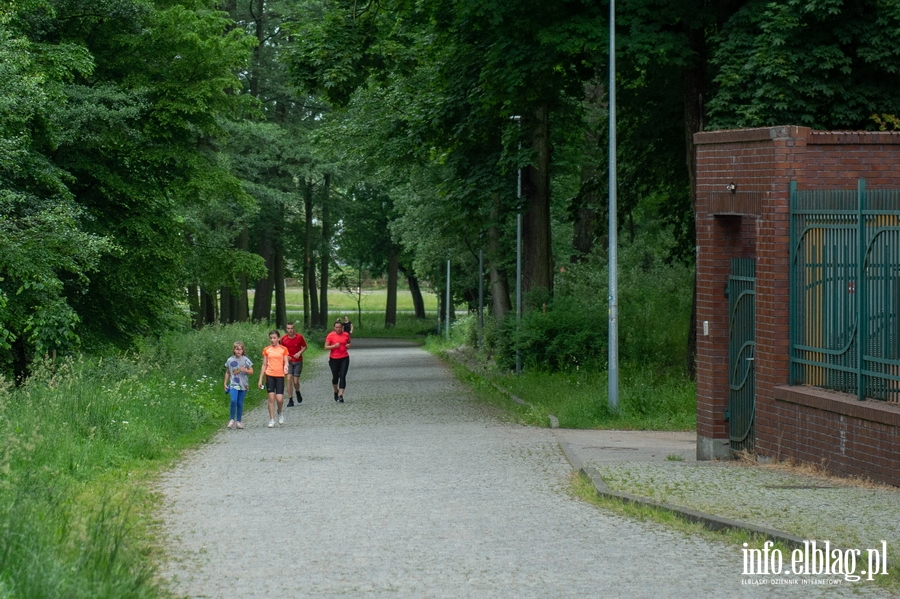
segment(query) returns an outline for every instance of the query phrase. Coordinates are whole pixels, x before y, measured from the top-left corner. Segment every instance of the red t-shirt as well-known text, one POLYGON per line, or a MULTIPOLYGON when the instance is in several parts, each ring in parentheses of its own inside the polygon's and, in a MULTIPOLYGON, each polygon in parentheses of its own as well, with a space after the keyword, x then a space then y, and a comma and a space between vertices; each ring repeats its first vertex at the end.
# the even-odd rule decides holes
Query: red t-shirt
POLYGON ((330 358, 337 359, 348 357, 347 344, 350 343, 350 335, 347 333, 341 333, 339 334, 332 331, 326 336, 325 345, 332 345, 339 343, 339 347, 330 350, 330 358))
POLYGON ((302 353, 300 358, 294 358, 294 354, 295 354, 302 349, 308 347, 305 338, 300 334, 298 333, 292 338, 286 334, 282 337, 280 342, 289 352, 291 362, 298 362, 302 361, 302 353))

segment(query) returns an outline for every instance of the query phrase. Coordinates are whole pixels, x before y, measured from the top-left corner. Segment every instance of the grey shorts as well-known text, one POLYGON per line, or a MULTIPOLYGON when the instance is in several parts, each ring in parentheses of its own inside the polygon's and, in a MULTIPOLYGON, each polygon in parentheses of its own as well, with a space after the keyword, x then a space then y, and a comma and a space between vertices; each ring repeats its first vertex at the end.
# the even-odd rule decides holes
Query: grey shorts
POLYGON ((303 361, 301 360, 297 362, 289 361, 289 370, 288 374, 293 377, 298 377, 301 375, 303 366, 303 361))

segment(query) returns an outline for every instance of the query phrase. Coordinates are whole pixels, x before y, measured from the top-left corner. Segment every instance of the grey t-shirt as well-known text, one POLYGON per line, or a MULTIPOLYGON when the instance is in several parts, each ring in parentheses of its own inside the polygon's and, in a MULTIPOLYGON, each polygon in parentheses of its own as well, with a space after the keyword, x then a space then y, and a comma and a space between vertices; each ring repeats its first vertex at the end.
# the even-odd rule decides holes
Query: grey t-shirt
POLYGON ((240 390, 248 390, 249 386, 248 376, 245 372, 240 372, 239 368, 251 368, 253 364, 251 360, 245 356, 237 357, 233 355, 226 361, 225 367, 231 375, 229 381, 229 387, 240 390))

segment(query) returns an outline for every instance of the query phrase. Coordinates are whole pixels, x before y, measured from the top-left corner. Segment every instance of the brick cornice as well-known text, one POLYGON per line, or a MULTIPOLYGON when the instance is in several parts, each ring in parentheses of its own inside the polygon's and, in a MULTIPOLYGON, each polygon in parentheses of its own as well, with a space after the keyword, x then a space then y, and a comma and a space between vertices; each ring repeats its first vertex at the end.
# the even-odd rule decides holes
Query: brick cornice
POLYGON ((801 386, 785 386, 774 386, 773 397, 777 400, 797 404, 829 412, 893 426, 900 426, 900 406, 886 402, 873 400, 860 401, 853 395, 813 387, 801 386))
POLYGON ((811 131, 807 139, 807 144, 812 145, 900 145, 900 131, 871 132, 867 131, 811 131))
POLYGON ((769 141, 783 139, 789 139, 806 138, 810 132, 810 128, 786 125, 780 126, 746 129, 710 131, 694 133, 693 140, 695 145, 723 144, 760 141, 769 141))

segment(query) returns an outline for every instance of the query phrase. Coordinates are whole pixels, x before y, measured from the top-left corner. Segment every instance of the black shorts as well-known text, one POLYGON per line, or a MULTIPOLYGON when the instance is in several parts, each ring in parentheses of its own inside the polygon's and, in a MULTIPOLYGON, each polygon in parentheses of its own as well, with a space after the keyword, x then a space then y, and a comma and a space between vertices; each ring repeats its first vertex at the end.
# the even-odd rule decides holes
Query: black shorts
POLYGON ((266 388, 268 393, 273 393, 277 395, 283 395, 285 386, 285 377, 275 377, 266 375, 266 388))
POLYGON ((297 362, 289 361, 289 375, 294 377, 298 377, 301 375, 303 367, 303 361, 301 360, 297 362))

